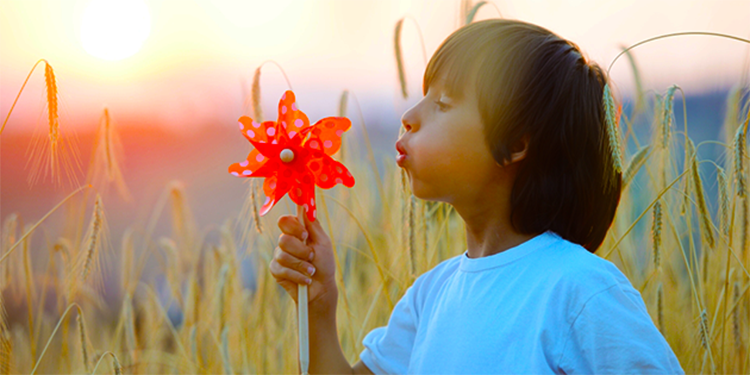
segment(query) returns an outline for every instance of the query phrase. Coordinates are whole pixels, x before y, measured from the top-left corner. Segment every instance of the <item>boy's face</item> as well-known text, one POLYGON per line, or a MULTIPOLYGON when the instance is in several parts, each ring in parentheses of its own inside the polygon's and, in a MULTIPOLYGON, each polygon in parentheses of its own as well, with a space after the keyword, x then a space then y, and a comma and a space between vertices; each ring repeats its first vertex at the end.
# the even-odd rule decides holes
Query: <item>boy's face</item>
POLYGON ((483 126, 474 87, 465 87, 463 99, 449 97, 441 81, 436 79, 430 86, 425 97, 402 115, 402 123, 407 130, 395 145, 400 154, 405 152, 406 156, 397 157, 398 163, 409 175, 413 194, 419 198, 434 201, 441 201, 452 204, 464 202, 476 204, 480 201, 497 175, 498 166, 494 160, 484 140, 483 126))

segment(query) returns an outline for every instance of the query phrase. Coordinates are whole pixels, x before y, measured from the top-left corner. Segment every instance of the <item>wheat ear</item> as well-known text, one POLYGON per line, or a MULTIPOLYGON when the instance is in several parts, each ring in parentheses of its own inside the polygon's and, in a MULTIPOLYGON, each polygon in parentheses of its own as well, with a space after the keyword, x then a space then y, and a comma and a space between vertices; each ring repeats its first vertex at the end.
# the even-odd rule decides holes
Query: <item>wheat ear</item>
POLYGON ((604 88, 603 101, 605 112, 605 116, 610 149, 614 163, 615 171, 621 173, 623 169, 622 164, 621 146, 620 136, 617 124, 618 124, 614 98, 611 92, 610 84, 606 84, 604 88))
POLYGON ((653 254, 653 258, 654 266, 656 269, 660 268, 660 251, 662 243, 661 239, 662 235, 662 211, 661 200, 657 200, 653 207, 652 224, 652 232, 653 254))
POLYGON ((97 256, 97 247, 102 226, 102 217, 101 198, 98 194, 95 201, 91 225, 91 232, 88 243, 84 265, 81 276, 82 283, 86 281, 92 267, 92 264, 95 260, 97 256))
POLYGON ((261 72, 261 66, 258 66, 255 71, 252 83, 251 96, 252 94, 252 103, 253 117, 258 123, 263 122, 262 110, 261 103, 260 78, 261 72))
POLYGON ((623 174, 623 180, 622 184, 623 188, 628 185, 648 159, 650 155, 651 146, 648 145, 641 148, 631 159, 623 174))

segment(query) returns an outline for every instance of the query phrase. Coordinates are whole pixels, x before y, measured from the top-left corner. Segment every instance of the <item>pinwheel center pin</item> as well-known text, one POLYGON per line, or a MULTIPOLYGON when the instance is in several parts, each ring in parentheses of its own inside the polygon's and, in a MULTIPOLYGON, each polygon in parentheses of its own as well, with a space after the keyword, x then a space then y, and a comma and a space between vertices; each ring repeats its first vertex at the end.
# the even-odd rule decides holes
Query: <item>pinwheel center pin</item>
POLYGON ((290 149, 285 149, 280 152, 280 158, 284 163, 288 163, 292 161, 294 158, 294 154, 292 150, 290 149))

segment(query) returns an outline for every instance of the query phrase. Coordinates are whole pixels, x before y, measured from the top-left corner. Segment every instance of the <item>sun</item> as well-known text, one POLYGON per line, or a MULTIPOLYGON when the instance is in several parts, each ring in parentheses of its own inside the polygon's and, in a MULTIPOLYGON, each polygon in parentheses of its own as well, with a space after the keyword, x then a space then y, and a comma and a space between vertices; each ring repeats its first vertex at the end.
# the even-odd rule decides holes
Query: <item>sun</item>
POLYGON ((90 55, 106 60, 120 60, 131 56, 138 52, 149 35, 151 30, 151 20, 147 5, 141 0, 92 0, 83 11, 80 34, 82 46, 90 55))

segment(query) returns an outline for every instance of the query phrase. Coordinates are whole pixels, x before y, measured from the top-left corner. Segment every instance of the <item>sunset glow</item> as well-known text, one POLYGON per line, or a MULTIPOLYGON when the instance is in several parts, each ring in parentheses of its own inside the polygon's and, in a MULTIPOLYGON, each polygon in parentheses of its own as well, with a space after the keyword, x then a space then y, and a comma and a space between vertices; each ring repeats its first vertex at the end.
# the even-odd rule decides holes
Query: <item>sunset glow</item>
POLYGON ((92 0, 87 6, 83 14, 80 31, 80 37, 83 48, 91 55, 105 60, 120 60, 131 56, 138 52, 149 35, 151 30, 151 21, 148 8, 142 0, 92 0))

